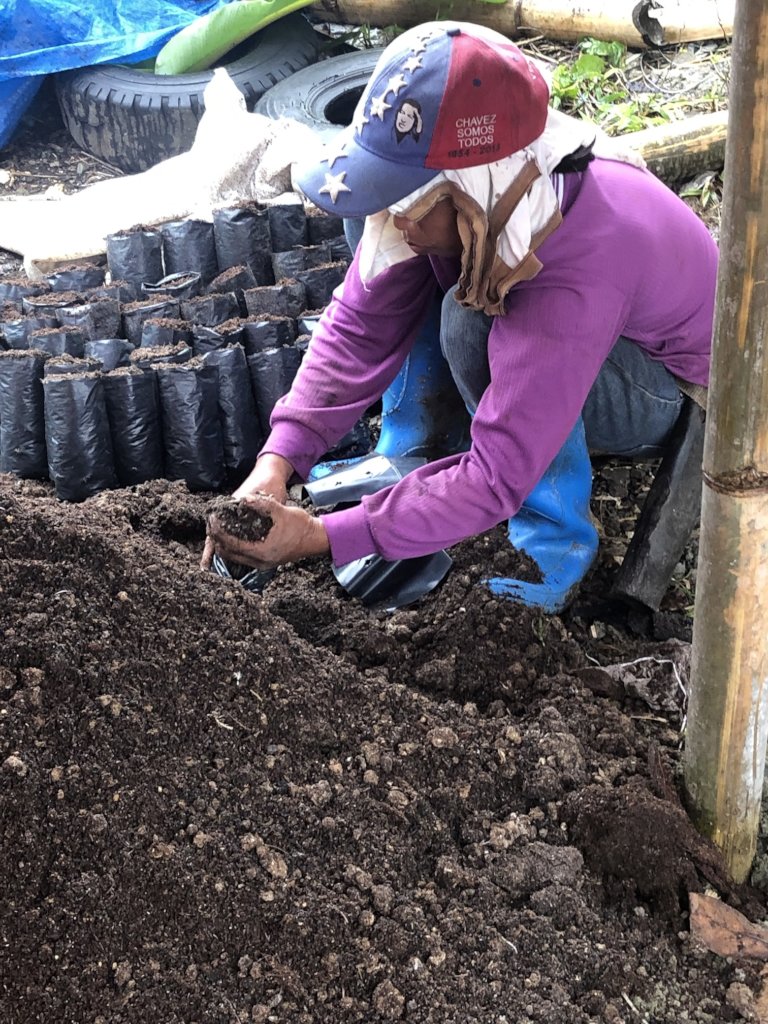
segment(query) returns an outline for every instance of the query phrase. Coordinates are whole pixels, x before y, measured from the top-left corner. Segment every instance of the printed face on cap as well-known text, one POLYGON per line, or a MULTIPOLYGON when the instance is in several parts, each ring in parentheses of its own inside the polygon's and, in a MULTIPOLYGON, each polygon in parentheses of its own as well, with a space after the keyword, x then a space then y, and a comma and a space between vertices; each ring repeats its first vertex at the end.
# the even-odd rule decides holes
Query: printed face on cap
POLYGON ((543 132, 547 118, 548 88, 539 70, 504 36, 476 25, 439 21, 417 27, 400 36, 384 50, 355 111, 352 125, 340 134, 320 162, 299 170, 295 177, 299 187, 315 204, 344 216, 360 216, 383 209, 429 182, 437 173, 496 161, 526 147, 543 132))

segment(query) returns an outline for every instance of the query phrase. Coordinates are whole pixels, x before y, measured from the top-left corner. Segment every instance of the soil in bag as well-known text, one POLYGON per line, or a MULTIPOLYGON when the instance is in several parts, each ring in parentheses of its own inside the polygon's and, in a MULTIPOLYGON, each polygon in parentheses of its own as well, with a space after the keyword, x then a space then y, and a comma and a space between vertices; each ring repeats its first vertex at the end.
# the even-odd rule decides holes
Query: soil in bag
POLYGON ((262 318, 246 321, 243 330, 243 345, 247 355, 260 351, 292 344, 296 337, 296 321, 292 318, 266 315, 262 318))
POLYGON ((141 288, 138 284, 121 280, 112 280, 109 285, 97 290, 97 294, 103 294, 107 296, 117 298, 122 306, 138 300, 141 295, 141 288))
POLYGON ((104 338, 85 342, 84 349, 85 356, 97 360, 102 371, 108 372, 118 367, 129 365, 129 357, 136 347, 126 339, 118 338, 104 338))
POLYGON ((264 314, 296 318, 307 307, 306 292, 304 285, 295 280, 286 280, 277 285, 261 287, 247 290, 244 295, 248 316, 261 318, 264 314))
POLYGON ((122 333, 132 344, 139 346, 141 342, 144 322, 151 318, 179 318, 179 303, 176 299, 155 297, 154 299, 142 300, 126 305, 122 311, 122 333))
POLYGON ((208 327, 196 325, 193 329, 193 339, 192 344, 195 355, 200 356, 236 344, 243 344, 244 338, 244 321, 237 318, 233 318, 216 327, 208 327))
POLYGON ((252 388, 249 370, 244 350, 239 344, 210 352, 204 357, 204 364, 216 367, 218 374, 218 402, 224 449, 224 458, 228 483, 237 487, 254 467, 263 439, 252 388))
POLYGON ((343 218, 313 210, 307 214, 308 238, 311 245, 329 241, 343 235, 344 229, 343 218))
POLYGON ((284 252, 292 249, 297 246, 307 245, 309 240, 308 235, 307 219, 303 204, 297 195, 296 201, 277 203, 268 207, 268 215, 272 253, 284 252))
POLYGON ((270 255, 272 248, 267 210, 250 201, 213 211, 213 227, 217 260, 220 271, 244 265, 248 267, 259 285, 267 285, 273 283, 270 255))
POLYGON ((42 282, 32 282, 25 277, 10 277, 0 281, 0 306, 7 303, 14 306, 18 313, 22 312, 22 304, 25 297, 41 295, 50 288, 42 282))
POLYGON ((50 357, 45 362, 43 373, 43 377, 54 375, 72 373, 83 374, 101 370, 101 365, 98 360, 90 358, 78 358, 64 354, 63 355, 50 357))
POLYGON ((188 323, 180 318, 154 317, 145 320, 142 326, 141 343, 140 348, 165 347, 175 345, 181 342, 187 345, 192 344, 193 332, 188 323))
POLYGON ((259 422, 262 432, 266 436, 269 431, 271 413, 277 401, 289 391, 297 372, 303 357, 303 351, 294 345, 252 353, 247 358, 256 404, 259 422))
POLYGON ((186 271, 167 275, 155 283, 142 283, 141 291, 144 296, 149 298, 159 295, 165 295, 178 300, 193 298, 201 293, 202 287, 201 275, 195 272, 186 271))
POLYGON ((82 303, 83 299, 80 293, 76 291, 55 292, 49 289, 39 295, 25 296, 22 300, 22 309, 27 315, 56 317, 59 309, 71 305, 77 305, 82 303))
POLYGON ((307 308, 322 309, 330 302, 333 292, 338 285, 342 283, 346 275, 347 267, 344 262, 336 262, 298 272, 297 279, 305 288, 307 300, 307 308))
POLYGON ((115 298, 86 295, 81 301, 57 309, 56 316, 59 324, 64 327, 79 330, 87 340, 117 336, 121 328, 120 302, 115 298))
POLYGON ((192 323, 209 327, 214 327, 234 317, 238 317, 240 312, 240 305, 235 294, 230 292, 201 295, 192 299, 181 301, 180 308, 181 316, 192 323))
POLYGON ((0 352, 0 472, 12 473, 24 478, 43 479, 49 474, 45 438, 44 403, 42 380, 47 354, 36 350, 0 352))
POLYGON ((172 346, 149 348, 137 348, 129 355, 129 365, 143 369, 165 363, 181 364, 190 361, 193 357, 193 351, 191 347, 182 342, 172 346))
POLYGON ((116 487, 117 483, 102 374, 98 371, 84 374, 69 374, 45 376, 43 382, 45 401, 45 434, 47 447, 49 475, 54 484, 57 497, 70 502, 79 502, 103 490, 116 487))
POLYGON ((24 350, 30 348, 29 339, 32 333, 36 330, 59 326, 56 318, 52 316, 32 316, 24 315, 19 318, 13 306, 8 309, 4 307, 4 311, 0 315, 0 332, 8 349, 24 350))
POLYGON ((160 364, 155 367, 159 384, 163 430, 165 474, 168 479, 182 479, 191 490, 218 490, 225 481, 223 440, 218 408, 218 374, 215 366, 207 366, 202 360, 196 359, 184 364, 160 364))
POLYGON ((106 241, 107 261, 112 281, 126 281, 138 289, 146 281, 157 281, 163 277, 162 244, 162 237, 158 229, 138 225, 125 231, 108 235, 106 241))
POLYGON ((106 374, 103 379, 117 477, 121 486, 129 486, 164 477, 164 464, 159 387, 156 372, 127 366, 106 374))
POLYGON ((34 330, 29 337, 29 346, 54 356, 69 355, 76 358, 82 358, 84 354, 84 335, 79 331, 65 329, 61 327, 52 327, 34 330))
POLYGON ((249 266, 242 265, 229 268, 215 278, 208 287, 209 293, 233 293, 237 298, 240 313, 245 316, 246 310, 244 291, 260 285, 249 266))
MULTIPOLYGON (((213 228, 213 224, 197 219, 186 219, 164 223, 160 228, 163 241, 163 255, 166 275, 170 275, 193 271, 199 274, 204 287, 217 276, 218 270, 213 228)), ((145 281, 157 280, 157 278, 144 278, 145 281)))
POLYGON ((298 272, 331 262, 330 247, 326 244, 321 244, 314 246, 300 246, 286 252, 272 254, 272 264, 276 282, 280 282, 287 279, 296 279, 298 272))
POLYGON ((102 286, 105 282, 106 268, 92 263, 74 264, 58 267, 45 277, 45 281, 53 292, 82 292, 102 286))

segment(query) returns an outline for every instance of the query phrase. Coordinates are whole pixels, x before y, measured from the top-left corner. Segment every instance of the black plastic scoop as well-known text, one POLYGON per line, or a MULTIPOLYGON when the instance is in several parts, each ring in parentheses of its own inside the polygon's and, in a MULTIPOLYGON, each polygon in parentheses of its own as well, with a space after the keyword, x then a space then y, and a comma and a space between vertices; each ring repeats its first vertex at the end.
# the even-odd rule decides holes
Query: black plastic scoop
MULTIPOLYGON (((335 578, 350 595, 359 599, 367 606, 386 611, 392 611, 415 602, 435 588, 446 576, 453 563, 445 550, 421 557, 388 562, 379 555, 369 555, 333 569, 335 578)), ((413 470, 425 464, 427 460, 421 457, 389 458, 373 452, 370 456, 342 466, 305 485, 305 492, 315 505, 349 505, 392 485, 413 470)))

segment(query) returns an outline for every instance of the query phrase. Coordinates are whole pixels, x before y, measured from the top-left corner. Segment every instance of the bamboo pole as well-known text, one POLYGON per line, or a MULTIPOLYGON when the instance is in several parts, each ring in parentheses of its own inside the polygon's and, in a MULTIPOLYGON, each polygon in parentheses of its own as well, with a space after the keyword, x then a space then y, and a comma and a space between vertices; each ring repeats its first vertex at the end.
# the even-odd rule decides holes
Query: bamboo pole
POLYGON ((658 0, 588 0, 578 3, 573 0, 507 0, 501 3, 491 3, 480 0, 317 0, 307 9, 310 14, 322 20, 342 24, 406 28, 439 18, 471 22, 484 25, 514 39, 521 35, 539 34, 562 40, 577 40, 587 36, 605 40, 622 42, 632 48, 709 39, 728 39, 732 34, 735 0, 658 0))
POLYGON ((755 851, 768 735, 768 9, 762 0, 740 0, 735 23, 720 262, 711 385, 705 441, 702 525, 694 622, 691 692, 685 758, 685 780, 691 813, 699 828, 719 845, 735 879, 742 882, 748 875, 755 851))

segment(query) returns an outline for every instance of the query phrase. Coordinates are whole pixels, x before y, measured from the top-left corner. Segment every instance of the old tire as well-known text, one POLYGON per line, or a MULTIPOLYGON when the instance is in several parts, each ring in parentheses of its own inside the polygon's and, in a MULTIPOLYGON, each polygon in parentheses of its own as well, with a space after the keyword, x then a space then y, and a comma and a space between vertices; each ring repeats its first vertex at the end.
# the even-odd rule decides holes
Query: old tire
MULTIPOLYGON (((58 75, 56 81, 58 100, 66 126, 76 143, 85 151, 128 173, 141 172, 161 160, 187 151, 192 145, 198 123, 204 110, 203 91, 212 76, 211 70, 174 76, 158 76, 126 66, 114 65, 97 65, 58 75)), ((276 22, 259 32, 225 57, 217 65, 226 69, 244 96, 250 111, 267 89, 318 60, 322 40, 303 15, 296 13, 276 22)))
POLYGON ((255 107, 255 111, 271 118, 288 117, 310 126, 327 141, 342 128, 350 124, 356 105, 381 53, 382 49, 369 49, 344 54, 303 69, 292 76, 289 82, 281 82, 264 94, 255 107))

